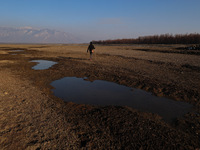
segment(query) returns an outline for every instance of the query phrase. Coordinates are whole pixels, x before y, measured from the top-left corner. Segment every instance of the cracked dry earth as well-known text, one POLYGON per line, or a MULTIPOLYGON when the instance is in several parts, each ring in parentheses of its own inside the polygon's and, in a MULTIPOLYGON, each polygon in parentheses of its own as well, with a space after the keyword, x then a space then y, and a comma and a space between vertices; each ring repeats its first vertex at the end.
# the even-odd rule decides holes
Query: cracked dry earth
MULTIPOLYGON (((155 55, 160 55, 160 52, 148 56, 153 59, 147 61, 139 55, 132 60, 128 57, 121 54, 115 54, 113 50, 108 54, 98 53, 98 62, 89 62, 86 58, 89 57, 72 49, 85 49, 87 46, 77 46, 73 47, 64 46, 59 49, 57 45, 44 47, 28 45, 24 46, 23 45, 9 46, 2 48, 0 67, 0 149, 4 150, 23 149, 33 149, 37 150, 42 149, 133 149, 200 149, 199 110, 199 99, 198 90, 192 89, 198 94, 194 95, 190 93, 193 81, 187 87, 185 95, 179 96, 180 92, 176 95, 178 100, 185 96, 185 101, 190 101, 194 105, 195 113, 186 114, 185 118, 179 119, 173 124, 166 123, 158 115, 149 113, 141 112, 129 107, 115 106, 94 106, 81 104, 77 104, 70 102, 65 103, 61 99, 54 97, 50 91, 49 82, 63 76, 86 76, 90 73, 92 79, 100 78, 115 82, 121 82, 123 78, 123 84, 130 86, 134 83, 139 87, 151 90, 149 87, 154 87, 156 82, 160 81, 159 85, 161 89, 166 88, 168 93, 174 95, 170 89, 171 84, 165 84, 169 79, 163 78, 159 78, 159 73, 150 73, 145 65, 153 67, 152 70, 157 70, 157 65, 160 70, 160 65, 164 66, 170 76, 171 66, 177 67, 173 72, 177 69, 178 74, 180 70, 187 71, 187 69, 178 68, 174 63, 172 58, 162 61, 172 61, 168 64, 159 64, 155 55), (52 60, 59 62, 55 68, 53 67, 46 72, 41 71, 34 74, 31 70, 29 65, 26 69, 27 59, 37 59, 42 57, 47 57, 52 60), (17 48, 25 48, 26 51, 36 50, 38 55, 30 53, 14 57, 6 54, 6 49, 11 47, 17 48), (126 64, 135 63, 134 69, 126 64), (55 51, 46 51, 46 49, 58 49, 55 51), (112 60, 111 63, 104 62, 108 59, 112 60), (143 71, 147 73, 145 75, 141 74, 137 75, 143 71), (155 74, 157 80, 154 79, 153 74, 155 74), (47 76, 51 73, 51 77, 47 76), (61 55, 65 57, 60 58, 61 55)), ((170 79, 177 78, 171 73, 170 79)), ((182 90, 180 85, 177 85, 177 90, 182 90)), ((198 69, 193 73, 198 75, 198 69)), ((119 46, 112 49, 124 48, 119 46)), ((192 78, 188 72, 188 78, 192 78)), ((131 51, 127 51, 128 53, 133 51, 131 46, 131 51)), ((101 47, 102 50, 107 47, 101 47)), ((186 82, 180 82, 181 85, 186 82)), ((182 81, 182 77, 178 80, 182 81)), ((198 87, 197 83, 194 87, 198 87)))

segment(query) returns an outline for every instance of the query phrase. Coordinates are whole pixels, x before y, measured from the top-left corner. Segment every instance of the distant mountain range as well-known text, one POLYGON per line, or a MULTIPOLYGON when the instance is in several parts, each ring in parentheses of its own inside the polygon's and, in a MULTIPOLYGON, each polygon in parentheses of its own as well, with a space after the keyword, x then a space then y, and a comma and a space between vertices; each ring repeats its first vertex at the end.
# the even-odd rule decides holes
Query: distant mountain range
POLYGON ((54 30, 48 29, 38 29, 30 27, 21 27, 17 28, 7 27, 0 27, 0 43, 77 43, 81 42, 81 39, 77 38, 74 36, 68 33, 54 30))

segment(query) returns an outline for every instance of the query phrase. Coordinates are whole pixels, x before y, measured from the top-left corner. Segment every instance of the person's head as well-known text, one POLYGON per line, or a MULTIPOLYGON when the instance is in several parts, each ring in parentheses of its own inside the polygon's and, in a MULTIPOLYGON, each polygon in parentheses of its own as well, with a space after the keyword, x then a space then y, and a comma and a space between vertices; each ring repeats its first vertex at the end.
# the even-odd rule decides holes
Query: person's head
POLYGON ((92 45, 92 42, 90 42, 90 45, 92 45))

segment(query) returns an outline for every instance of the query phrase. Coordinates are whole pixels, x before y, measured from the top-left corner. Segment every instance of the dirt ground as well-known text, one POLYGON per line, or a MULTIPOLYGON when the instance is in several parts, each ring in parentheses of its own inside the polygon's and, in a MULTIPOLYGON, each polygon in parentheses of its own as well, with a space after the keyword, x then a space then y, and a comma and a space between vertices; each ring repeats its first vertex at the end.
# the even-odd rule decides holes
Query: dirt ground
POLYGON ((200 50, 185 50, 180 48, 186 45, 95 45, 96 49, 93 57, 93 61, 89 61, 89 55, 86 51, 88 45, 83 44, 75 45, 28 45, 0 44, 0 149, 4 150, 19 149, 98 149, 200 149, 200 50), (113 82, 130 87, 139 88, 151 92, 156 95, 170 98, 179 101, 187 102, 193 105, 193 110, 185 115, 183 118, 178 118, 171 123, 166 123, 159 115, 139 111, 129 107, 115 106, 95 106, 66 102, 54 96, 50 84, 53 81, 64 77, 88 77, 89 80, 104 80, 113 82), (44 70, 35 70, 31 69, 36 63, 29 61, 39 59, 50 60, 59 62, 51 68, 44 70), (16 52, 13 50, 25 50, 16 52))

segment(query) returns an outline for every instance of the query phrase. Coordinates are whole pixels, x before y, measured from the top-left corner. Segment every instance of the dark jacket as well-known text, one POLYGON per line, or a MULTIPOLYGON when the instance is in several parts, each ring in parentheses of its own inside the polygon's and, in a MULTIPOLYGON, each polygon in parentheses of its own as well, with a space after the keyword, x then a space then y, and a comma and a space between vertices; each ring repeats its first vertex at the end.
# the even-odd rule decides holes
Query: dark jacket
POLYGON ((90 52, 91 53, 93 49, 95 49, 94 45, 92 44, 91 44, 88 46, 87 53, 89 49, 90 52))

